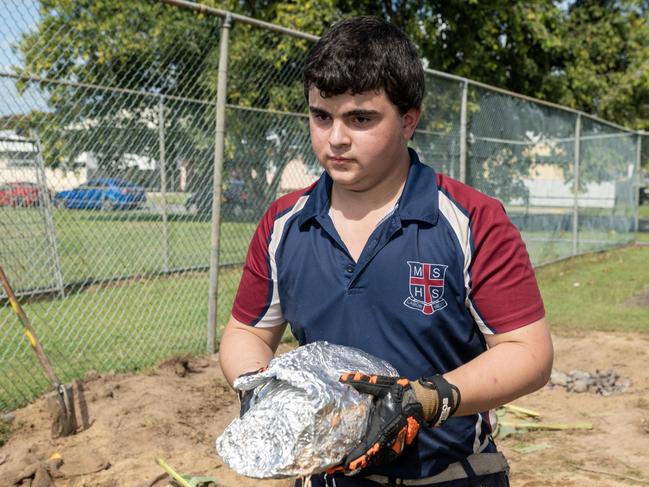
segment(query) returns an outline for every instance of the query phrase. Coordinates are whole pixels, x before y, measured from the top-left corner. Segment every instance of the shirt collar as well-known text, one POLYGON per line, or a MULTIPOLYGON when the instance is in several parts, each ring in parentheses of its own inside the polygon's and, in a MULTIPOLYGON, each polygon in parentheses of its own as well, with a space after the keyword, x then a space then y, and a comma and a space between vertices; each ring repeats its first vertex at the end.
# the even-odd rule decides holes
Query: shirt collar
POLYGON ((333 181, 329 175, 324 171, 309 195, 309 197, 298 218, 298 225, 301 227, 311 220, 319 216, 326 216, 329 210, 330 204, 330 198, 333 181))
MULTIPOLYGON (((408 148, 411 162, 406 182, 395 213, 400 220, 414 220, 426 222, 432 225, 436 224, 438 217, 438 190, 436 173, 432 168, 421 163, 416 152, 408 148)), ((330 207, 330 198, 333 181, 327 173, 323 173, 311 192, 309 198, 299 216, 298 223, 301 227, 310 220, 319 216, 326 216, 330 207)))
POLYGON ((399 217, 403 220, 414 220, 426 222, 432 225, 436 225, 438 218, 438 193, 437 176, 432 167, 425 165, 421 163, 417 154, 412 148, 408 149, 411 160, 411 164, 405 186, 399 201, 398 208, 399 217))

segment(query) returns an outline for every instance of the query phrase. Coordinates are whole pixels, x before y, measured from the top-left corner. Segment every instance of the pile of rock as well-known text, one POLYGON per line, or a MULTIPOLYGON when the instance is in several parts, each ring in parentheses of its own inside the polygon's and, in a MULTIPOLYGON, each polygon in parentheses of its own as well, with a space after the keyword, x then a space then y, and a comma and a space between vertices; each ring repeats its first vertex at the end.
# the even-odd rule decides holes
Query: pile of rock
POLYGON ((607 396, 611 394, 623 392, 630 386, 631 382, 628 378, 623 378, 612 369, 602 372, 596 369, 595 373, 579 370, 573 370, 566 373, 553 369, 549 383, 550 388, 559 387, 563 387, 569 392, 574 392, 578 393, 589 392, 607 396))

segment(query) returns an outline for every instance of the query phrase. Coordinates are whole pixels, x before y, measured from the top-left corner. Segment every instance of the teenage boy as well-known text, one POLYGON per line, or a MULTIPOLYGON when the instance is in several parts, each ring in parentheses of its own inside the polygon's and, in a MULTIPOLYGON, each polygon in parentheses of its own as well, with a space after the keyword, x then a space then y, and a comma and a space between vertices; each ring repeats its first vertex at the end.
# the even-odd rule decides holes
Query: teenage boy
MULTIPOLYGON (((220 362, 227 381, 266 365, 273 356, 287 323, 301 345, 319 340, 356 347, 386 360, 396 367, 402 378, 368 377, 354 371, 340 378, 358 389, 377 396, 365 439, 330 475, 338 487, 362 485, 508 486, 506 460, 497 451, 490 435, 494 422, 493 408, 544 386, 551 370, 553 350, 540 294, 525 246, 500 203, 421 164, 416 153, 407 147, 420 118, 425 76, 415 48, 399 28, 375 17, 358 17, 338 23, 321 38, 308 54, 304 74, 313 150, 325 173, 310 187, 285 196, 272 203, 253 236, 231 318, 220 343, 220 362)), ((327 475, 311 479, 317 485, 324 485, 327 475)))

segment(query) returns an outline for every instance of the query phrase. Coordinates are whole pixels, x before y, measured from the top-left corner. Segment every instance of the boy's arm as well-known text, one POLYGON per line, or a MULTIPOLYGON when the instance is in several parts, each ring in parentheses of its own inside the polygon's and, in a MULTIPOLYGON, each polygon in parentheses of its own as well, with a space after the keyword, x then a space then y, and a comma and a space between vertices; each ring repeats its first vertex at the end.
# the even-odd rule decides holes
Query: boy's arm
POLYGON ((436 392, 416 381, 410 381, 404 377, 371 376, 360 373, 343 374, 340 379, 359 390, 376 396, 375 409, 365 437, 345 458, 340 466, 331 471, 351 471, 388 462, 400 454, 404 447, 412 442, 417 434, 423 421, 435 426, 443 424, 449 409, 453 415, 469 415, 492 409, 533 391, 543 386, 549 378, 553 359, 553 347, 546 320, 542 318, 530 324, 508 332, 485 336, 489 349, 471 361, 443 375, 447 382, 459 388, 461 396, 458 409, 454 410, 453 402, 441 401, 444 393, 452 394, 456 401, 457 397, 450 387, 437 379, 433 381, 440 389, 436 392))
POLYGON ((546 320, 543 318, 535 322, 512 331, 484 336, 489 348, 475 359, 443 375, 448 382, 457 386, 461 393, 461 402, 455 415, 468 415, 492 409, 538 389, 547 383, 551 373, 553 358, 553 347, 548 325, 546 320))
POLYGON ((244 373, 254 371, 266 366, 273 357, 282 337, 286 324, 270 327, 256 327, 244 324, 231 316, 222 336, 219 351, 219 359, 221 368, 228 383, 232 385, 235 379, 244 373))

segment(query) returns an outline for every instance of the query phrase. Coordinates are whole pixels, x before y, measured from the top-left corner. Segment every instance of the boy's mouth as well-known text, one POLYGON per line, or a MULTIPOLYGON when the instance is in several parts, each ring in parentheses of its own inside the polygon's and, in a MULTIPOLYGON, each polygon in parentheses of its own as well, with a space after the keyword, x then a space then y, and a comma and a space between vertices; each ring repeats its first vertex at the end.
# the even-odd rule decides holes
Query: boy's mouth
POLYGON ((339 157, 329 157, 329 160, 335 164, 344 164, 352 161, 353 160, 349 158, 339 157))

